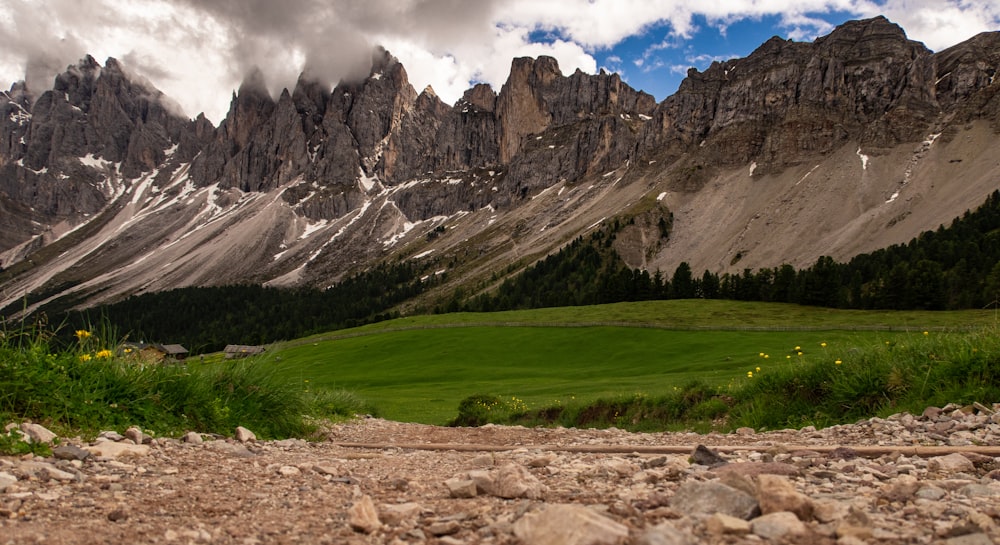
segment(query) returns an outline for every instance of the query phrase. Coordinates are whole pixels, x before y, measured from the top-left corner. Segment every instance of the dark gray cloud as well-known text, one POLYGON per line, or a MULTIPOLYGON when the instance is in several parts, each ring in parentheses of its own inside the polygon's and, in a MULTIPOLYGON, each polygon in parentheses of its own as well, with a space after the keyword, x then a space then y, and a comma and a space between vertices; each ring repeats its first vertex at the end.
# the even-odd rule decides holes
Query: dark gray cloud
POLYGON ((289 50, 298 50, 304 57, 305 71, 312 76, 327 82, 366 75, 375 36, 406 36, 437 54, 448 54, 456 43, 484 38, 484 30, 489 30, 498 0, 475 1, 454 0, 286 0, 279 2, 268 0, 179 0, 184 4, 215 19, 226 28, 229 34, 231 51, 239 71, 246 73, 258 66, 269 77, 287 80, 271 84, 284 86, 290 75, 285 67, 269 65, 268 61, 282 58, 289 50))
POLYGON ((29 9, 30 5, 24 2, 8 2, 4 0, 3 6, 13 25, 0 25, 0 43, 3 43, 8 55, 15 56, 24 60, 25 69, 24 78, 29 90, 36 92, 50 88, 55 75, 66 69, 69 64, 74 63, 82 56, 83 47, 75 32, 63 29, 60 14, 69 9, 69 2, 60 0, 52 3, 52 6, 39 6, 34 9, 29 9))

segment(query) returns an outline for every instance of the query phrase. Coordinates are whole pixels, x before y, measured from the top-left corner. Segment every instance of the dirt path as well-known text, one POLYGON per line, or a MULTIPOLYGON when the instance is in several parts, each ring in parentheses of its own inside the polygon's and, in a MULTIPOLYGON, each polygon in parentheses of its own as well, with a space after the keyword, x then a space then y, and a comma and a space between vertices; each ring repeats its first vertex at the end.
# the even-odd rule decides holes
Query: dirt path
POLYGON ((1000 426, 991 415, 946 411, 928 417, 907 415, 820 430, 791 430, 762 434, 746 430, 731 434, 656 433, 638 434, 615 430, 537 429, 514 427, 448 428, 365 419, 330 426, 325 441, 238 442, 229 438, 194 444, 160 438, 145 446, 121 442, 124 452, 75 460, 0 457, 0 544, 178 543, 262 544, 269 543, 500 543, 797 543, 945 543, 952 545, 1000 543, 1000 440, 1000 426), (692 489, 700 497, 723 490, 707 512, 689 497, 692 489), (731 519, 729 504, 739 505, 745 495, 753 502, 752 510, 731 519), (692 458, 696 445, 705 445, 722 459, 692 458), (960 444, 975 435, 979 444, 960 444))

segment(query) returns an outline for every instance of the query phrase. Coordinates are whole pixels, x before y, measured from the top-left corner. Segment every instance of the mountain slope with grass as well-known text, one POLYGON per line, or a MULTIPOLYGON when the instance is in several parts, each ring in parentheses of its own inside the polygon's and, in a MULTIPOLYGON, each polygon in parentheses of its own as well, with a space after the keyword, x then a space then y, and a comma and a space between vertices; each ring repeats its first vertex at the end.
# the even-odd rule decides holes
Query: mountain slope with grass
POLYGON ((83 307, 176 288, 245 284, 323 289, 371 269, 407 262, 442 281, 414 304, 429 308, 450 303, 457 289, 468 297, 483 293, 575 240, 618 221, 626 223, 612 247, 630 268, 671 273, 683 262, 716 275, 787 264, 802 269, 826 254, 839 261, 912 239, 980 205, 998 187, 998 103, 993 77, 1000 63, 1000 34, 987 33, 942 52, 931 52, 882 17, 846 23, 810 44, 771 39, 746 58, 716 63, 703 72, 691 71, 676 93, 658 104, 611 74, 562 74, 553 58, 513 59, 508 81, 499 91, 478 85, 452 106, 410 87, 404 67, 385 50, 374 51, 369 77, 329 88, 304 78, 278 97, 269 96, 259 74, 250 75, 234 95, 229 114, 220 125, 173 116, 157 90, 131 80, 119 61, 86 58, 55 79, 52 90, 11 89, 0 101, 0 207, 5 230, 0 251, 0 304, 7 314, 46 306, 83 307))

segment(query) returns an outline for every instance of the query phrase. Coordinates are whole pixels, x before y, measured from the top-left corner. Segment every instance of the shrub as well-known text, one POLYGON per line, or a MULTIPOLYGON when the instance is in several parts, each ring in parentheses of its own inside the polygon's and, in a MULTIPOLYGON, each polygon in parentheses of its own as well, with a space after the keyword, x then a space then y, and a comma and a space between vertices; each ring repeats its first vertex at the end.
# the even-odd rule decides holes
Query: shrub
POLYGON ((152 434, 180 434, 187 430, 228 435, 238 426, 250 428, 261 438, 304 437, 316 429, 315 419, 352 415, 367 408, 356 396, 341 392, 312 391, 278 375, 276 366, 265 357, 208 365, 186 364, 150 364, 119 356, 119 345, 111 333, 78 330, 74 344, 62 349, 54 348, 54 335, 41 327, 27 327, 12 333, 5 330, 0 337, 0 417, 1 421, 30 419, 58 429, 81 430, 119 429, 135 425, 152 434))

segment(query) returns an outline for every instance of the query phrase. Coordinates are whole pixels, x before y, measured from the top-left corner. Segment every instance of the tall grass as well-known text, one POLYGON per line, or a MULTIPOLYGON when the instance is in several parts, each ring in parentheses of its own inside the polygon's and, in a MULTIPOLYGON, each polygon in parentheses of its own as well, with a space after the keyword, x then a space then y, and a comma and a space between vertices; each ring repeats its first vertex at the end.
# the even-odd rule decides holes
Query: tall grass
POLYGON ((460 404, 459 415, 451 424, 466 425, 468 421, 587 427, 613 426, 636 431, 683 429, 726 431, 745 426, 763 430, 811 425, 822 427, 905 411, 918 414, 928 406, 941 406, 949 403, 970 404, 977 401, 986 404, 1000 401, 1000 329, 994 326, 963 333, 916 332, 863 346, 795 346, 780 354, 761 354, 758 361, 724 385, 710 385, 697 379, 664 395, 653 397, 639 393, 579 403, 558 404, 515 412, 485 405, 460 404), (471 419, 462 409, 476 411, 471 419))
POLYGON ((373 412, 361 400, 348 393, 313 389, 278 375, 272 361, 262 358, 210 364, 157 363, 136 359, 123 348, 110 330, 77 330, 74 345, 60 348, 55 341, 55 335, 43 326, 27 326, 16 330, 0 330, 0 422, 31 420, 68 431, 87 433, 136 425, 153 434, 176 435, 188 430, 228 435, 239 425, 249 428, 262 438, 305 437, 315 430, 315 418, 345 417, 360 412, 373 412))

